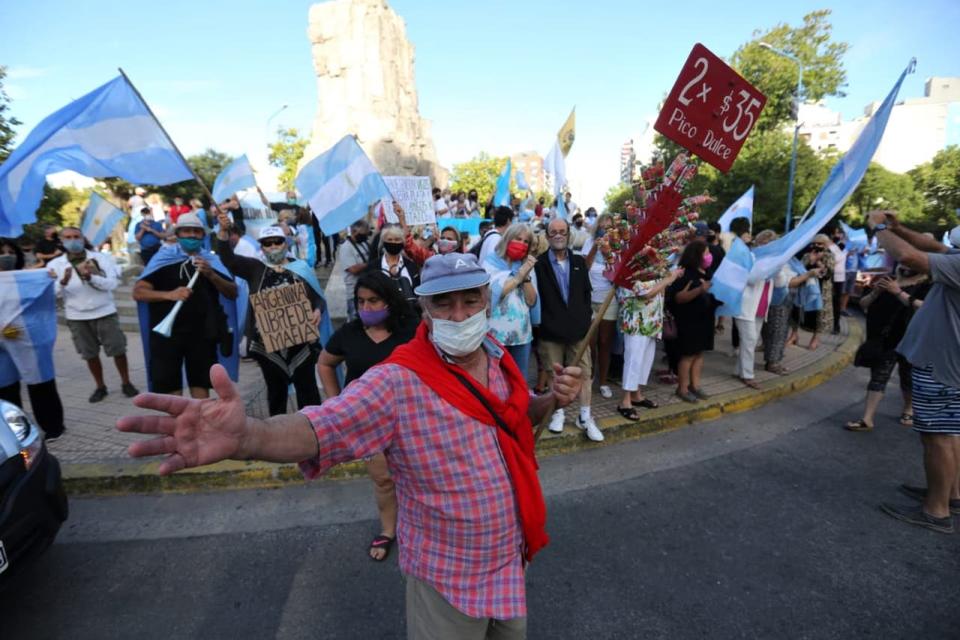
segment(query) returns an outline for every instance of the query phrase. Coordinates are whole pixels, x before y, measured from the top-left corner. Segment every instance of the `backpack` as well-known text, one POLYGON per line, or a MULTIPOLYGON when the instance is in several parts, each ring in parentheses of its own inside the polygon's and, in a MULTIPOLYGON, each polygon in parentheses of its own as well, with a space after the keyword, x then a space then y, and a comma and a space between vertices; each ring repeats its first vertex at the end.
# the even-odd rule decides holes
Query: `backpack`
POLYGON ((484 233, 480 240, 472 247, 467 251, 477 257, 478 261, 479 261, 481 250, 484 243, 488 236, 494 233, 500 234, 495 229, 491 229, 484 233))

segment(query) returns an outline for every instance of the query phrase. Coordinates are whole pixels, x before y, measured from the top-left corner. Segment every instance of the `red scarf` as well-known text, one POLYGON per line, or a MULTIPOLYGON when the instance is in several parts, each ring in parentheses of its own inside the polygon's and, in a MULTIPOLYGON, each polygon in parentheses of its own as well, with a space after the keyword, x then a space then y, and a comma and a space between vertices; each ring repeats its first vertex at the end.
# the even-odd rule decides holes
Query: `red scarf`
POLYGON ((510 387, 510 395, 505 403, 488 389, 472 380, 476 388, 510 430, 510 434, 505 432, 482 404, 454 375, 454 371, 471 380, 470 374, 460 367, 443 360, 429 338, 426 323, 421 323, 414 338, 409 342, 396 348, 386 362, 397 364, 414 372, 424 384, 460 411, 496 430, 498 442, 512 482, 525 544, 525 559, 529 562, 538 550, 547 545, 549 539, 545 530, 546 508, 537 473, 538 465, 535 456, 532 424, 527 414, 530 397, 526 381, 512 358, 504 357, 500 363, 510 387))

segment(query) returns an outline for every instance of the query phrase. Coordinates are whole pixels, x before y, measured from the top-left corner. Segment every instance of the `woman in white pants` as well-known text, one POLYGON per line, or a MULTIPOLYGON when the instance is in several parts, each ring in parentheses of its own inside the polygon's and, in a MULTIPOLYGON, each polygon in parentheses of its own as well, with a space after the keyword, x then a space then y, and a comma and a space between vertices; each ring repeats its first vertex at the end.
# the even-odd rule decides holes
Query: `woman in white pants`
POLYGON ((622 416, 632 421, 640 420, 636 407, 655 408, 659 406, 656 402, 645 397, 639 387, 646 385, 656 354, 656 340, 662 335, 664 308, 663 292, 678 276, 680 272, 674 272, 659 281, 636 281, 632 289, 618 288, 617 295, 619 306, 618 318, 624 338, 624 363, 622 381, 624 395, 617 409, 622 416))

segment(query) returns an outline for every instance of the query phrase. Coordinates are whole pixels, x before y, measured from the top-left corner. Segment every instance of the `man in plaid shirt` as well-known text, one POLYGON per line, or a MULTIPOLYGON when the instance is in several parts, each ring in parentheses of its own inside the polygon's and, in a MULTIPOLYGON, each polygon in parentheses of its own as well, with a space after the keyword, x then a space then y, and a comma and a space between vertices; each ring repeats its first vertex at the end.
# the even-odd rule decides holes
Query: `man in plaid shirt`
POLYGON ((398 490, 400 567, 406 578, 408 638, 525 638, 526 629, 524 565, 546 542, 544 500, 537 480, 532 426, 555 405, 566 406, 579 394, 581 372, 577 367, 557 368, 552 392, 531 398, 524 377, 500 345, 487 336, 488 276, 469 253, 432 256, 425 265, 417 292, 425 313, 416 338, 321 406, 263 420, 245 416, 243 401, 219 364, 210 369, 218 400, 198 400, 154 394, 139 395, 133 403, 169 414, 120 418, 116 426, 122 431, 157 434, 156 438, 131 444, 131 456, 168 455, 159 467, 161 475, 229 459, 256 459, 275 462, 299 462, 305 476, 313 479, 336 464, 384 451, 398 490))

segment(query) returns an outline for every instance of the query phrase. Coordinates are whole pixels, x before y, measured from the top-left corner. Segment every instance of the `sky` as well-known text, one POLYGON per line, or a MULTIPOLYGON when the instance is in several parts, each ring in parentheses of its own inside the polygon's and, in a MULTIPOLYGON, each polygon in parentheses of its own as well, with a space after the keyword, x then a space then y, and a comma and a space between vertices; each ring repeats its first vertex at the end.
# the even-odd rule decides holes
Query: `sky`
MULTIPOLYGON (((884 97, 912 56, 918 59, 917 73, 907 77, 899 98, 922 97, 924 80, 931 76, 960 76, 959 2, 955 0, 795 2, 646 2, 634 0, 552 0, 465 2, 460 1, 390 0, 389 4, 406 22, 407 36, 416 48, 415 70, 421 115, 431 121, 440 162, 448 168, 481 152, 502 156, 532 149, 545 156, 572 106, 577 109, 577 136, 566 167, 574 198, 582 207, 602 205, 602 196, 618 179, 620 145, 628 138, 638 139, 679 72, 694 43, 699 42, 726 59, 757 30, 783 23, 799 25, 805 12, 831 8, 834 38, 852 45, 844 60, 848 78, 847 96, 826 101, 847 118, 860 115, 866 104, 884 97)), ((46 115, 113 78, 122 66, 187 156, 210 147, 233 154, 262 154, 265 143, 279 125, 297 127, 309 133, 319 98, 306 31, 309 0, 168 0, 164 2, 87 0, 0 1, 0 64, 9 67, 5 87, 22 137, 46 115)))

